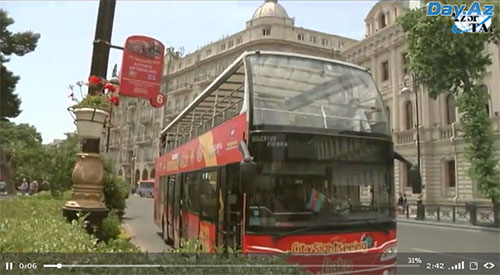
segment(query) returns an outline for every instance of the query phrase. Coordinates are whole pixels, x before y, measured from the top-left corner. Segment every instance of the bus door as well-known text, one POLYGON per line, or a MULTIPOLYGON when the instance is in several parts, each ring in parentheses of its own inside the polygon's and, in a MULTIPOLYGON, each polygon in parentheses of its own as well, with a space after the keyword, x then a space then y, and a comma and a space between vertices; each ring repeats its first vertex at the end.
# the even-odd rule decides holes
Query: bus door
POLYGON ((163 239, 166 240, 168 239, 167 224, 168 206, 167 201, 168 203, 168 176, 162 176, 161 178, 160 176, 160 181, 162 192, 161 198, 157 199, 160 201, 161 211, 161 220, 163 239))
POLYGON ((225 222, 226 242, 226 246, 235 249, 241 248, 241 233, 242 219, 243 201, 239 191, 239 164, 228 165, 225 169, 226 171, 225 183, 226 195, 224 210, 226 213, 225 222))
POLYGON ((228 230, 227 225, 227 206, 226 208, 227 203, 226 172, 226 168, 222 166, 221 170, 219 184, 217 188, 217 206, 218 211, 217 216, 217 247, 226 247, 227 245, 228 230))
POLYGON ((174 238, 174 217, 173 213, 174 191, 175 175, 170 175, 168 178, 168 184, 167 182, 168 188, 167 192, 168 194, 167 199, 166 213, 167 226, 166 224, 167 230, 167 241, 175 239, 174 238))
POLYGON ((182 224, 182 233, 183 238, 188 239, 197 239, 199 236, 199 223, 200 207, 201 201, 200 196, 201 172, 199 171, 187 173, 183 179, 182 187, 184 196, 182 210, 183 215, 182 224))
POLYGON ((209 252, 214 251, 216 244, 216 228, 218 212, 217 206, 218 204, 218 198, 217 189, 220 173, 220 169, 212 170, 203 170, 200 185, 200 199, 201 203, 200 220, 199 238, 203 251, 209 252))
POLYGON ((181 203, 182 193, 181 182, 182 184, 181 178, 181 174, 177 174, 176 179, 174 183, 174 188, 173 211, 173 243, 174 247, 180 247, 181 231, 181 203))
POLYGON ((187 174, 183 174, 182 177, 182 182, 181 187, 182 191, 181 206, 181 218, 182 216, 181 223, 181 236, 186 239, 190 237, 189 232, 190 227, 189 214, 189 208, 190 204, 189 197, 189 185, 188 187, 189 179, 189 175, 187 174))

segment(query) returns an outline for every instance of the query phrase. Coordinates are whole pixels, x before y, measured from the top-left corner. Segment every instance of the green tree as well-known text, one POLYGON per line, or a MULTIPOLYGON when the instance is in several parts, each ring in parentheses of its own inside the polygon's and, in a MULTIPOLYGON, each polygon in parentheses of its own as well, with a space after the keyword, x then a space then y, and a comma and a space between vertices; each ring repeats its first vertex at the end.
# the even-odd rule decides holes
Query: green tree
MULTIPOLYGON (((498 161, 495 155, 494 144, 494 136, 491 121, 484 107, 490 97, 480 82, 484 77, 488 66, 493 62, 485 50, 489 43, 498 43, 499 39, 498 16, 498 4, 497 2, 493 25, 493 32, 485 33, 470 33, 456 34, 451 31, 454 22, 452 17, 438 16, 426 16, 426 8, 417 9, 409 11, 398 20, 405 34, 407 49, 410 60, 408 67, 415 75, 420 82, 428 88, 430 96, 434 98, 443 93, 453 93, 457 99, 458 110, 462 115, 461 120, 465 142, 467 142, 466 155, 471 164, 470 173, 471 178, 477 182, 479 191, 490 198, 494 202, 500 202, 500 172, 497 167, 498 161)), ((449 1, 440 1, 443 3, 448 2, 452 4, 464 4, 468 7, 471 2, 449 1)), ((482 4, 493 1, 481 1, 482 4)))
POLYGON ((80 150, 80 142, 77 135, 73 133, 66 133, 66 139, 55 145, 47 145, 50 157, 47 180, 50 191, 54 197, 58 197, 64 191, 71 189, 72 185, 72 174, 75 163, 77 159, 77 154, 80 150))
POLYGON ((3 64, 8 62, 11 55, 14 54, 18 56, 22 56, 33 51, 36 48, 40 35, 31 31, 28 31, 20 33, 12 33, 6 28, 14 23, 14 21, 5 10, 0 9, 0 120, 7 120, 7 118, 16 118, 21 112, 20 105, 21 101, 15 91, 16 85, 20 78, 7 69, 3 64))
POLYGON ((42 145, 42 139, 40 133, 37 132, 35 127, 27 124, 21 124, 17 125, 7 121, 0 121, 0 130, 1 134, 0 143, 5 155, 2 159, 2 168, 8 171, 9 178, 7 182, 9 193, 15 192, 14 183, 19 181, 25 177, 31 179, 41 180, 47 176, 47 170, 46 168, 48 155, 46 150, 42 145))

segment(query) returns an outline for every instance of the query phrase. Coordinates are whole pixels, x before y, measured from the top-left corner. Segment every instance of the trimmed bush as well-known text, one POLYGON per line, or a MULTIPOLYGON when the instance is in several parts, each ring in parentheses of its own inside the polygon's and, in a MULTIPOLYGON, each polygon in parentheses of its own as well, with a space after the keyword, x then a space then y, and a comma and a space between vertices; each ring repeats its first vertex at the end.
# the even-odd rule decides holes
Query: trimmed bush
POLYGON ((74 253, 79 252, 138 252, 139 250, 128 241, 111 241, 107 244, 103 242, 98 242, 97 238, 86 233, 81 222, 73 221, 73 223, 68 223, 62 215, 62 207, 69 198, 69 192, 65 192, 61 199, 55 199, 48 192, 43 192, 38 195, 29 197, 21 196, 16 198, 5 200, 0 200, 0 253, 29 252, 43 253, 52 252, 70 252, 74 253))
POLYGON ((121 232, 120 229, 120 222, 115 213, 113 212, 112 212, 104 219, 103 220, 100 228, 98 234, 99 239, 100 239, 108 243, 110 240, 115 239, 119 236, 121 232))
POLYGON ((124 212, 126 205, 126 199, 128 192, 128 186, 123 180, 116 176, 111 174, 107 174, 104 183, 103 191, 105 198, 106 206, 111 210, 116 210, 118 215, 121 216, 124 212))

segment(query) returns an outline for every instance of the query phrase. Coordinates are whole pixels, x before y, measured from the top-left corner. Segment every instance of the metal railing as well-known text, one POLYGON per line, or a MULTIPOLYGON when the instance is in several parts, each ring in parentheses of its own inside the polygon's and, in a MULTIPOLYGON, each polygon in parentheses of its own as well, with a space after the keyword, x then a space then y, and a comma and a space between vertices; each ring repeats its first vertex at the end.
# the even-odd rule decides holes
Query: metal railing
POLYGON ((482 226, 500 228, 500 204, 492 205, 481 205, 475 202, 461 204, 425 204, 411 203, 407 204, 404 210, 398 212, 398 218, 437 222, 457 224, 469 224, 478 226, 482 226))

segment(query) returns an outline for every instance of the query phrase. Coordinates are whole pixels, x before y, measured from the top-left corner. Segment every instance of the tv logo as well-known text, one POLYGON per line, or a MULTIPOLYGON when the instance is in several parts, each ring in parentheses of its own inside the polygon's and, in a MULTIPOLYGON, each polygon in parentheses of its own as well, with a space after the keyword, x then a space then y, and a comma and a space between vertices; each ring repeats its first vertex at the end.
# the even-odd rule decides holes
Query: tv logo
POLYGON ((492 32, 491 24, 493 15, 494 5, 484 5, 482 9, 479 2, 473 2, 468 10, 465 9, 466 5, 457 6, 459 5, 442 4, 438 2, 429 2, 426 15, 429 16, 453 16, 454 20, 454 25, 452 29, 453 33, 466 33, 464 32, 475 33, 492 32))

